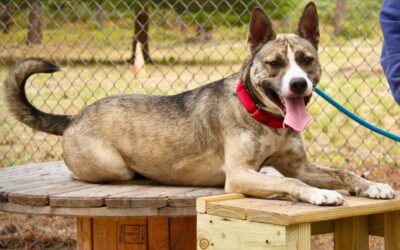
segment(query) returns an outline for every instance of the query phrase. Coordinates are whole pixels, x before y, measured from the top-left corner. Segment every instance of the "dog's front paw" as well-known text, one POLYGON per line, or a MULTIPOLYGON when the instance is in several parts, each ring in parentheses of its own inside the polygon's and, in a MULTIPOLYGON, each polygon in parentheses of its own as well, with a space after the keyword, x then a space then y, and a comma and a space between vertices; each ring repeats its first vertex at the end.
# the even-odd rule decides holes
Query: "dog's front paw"
POLYGON ((308 202, 312 204, 321 206, 328 205, 339 205, 343 204, 344 200, 343 196, 337 192, 335 191, 328 190, 322 189, 316 189, 316 190, 312 192, 307 200, 308 202))
POLYGON ((372 184, 368 186, 368 188, 360 193, 361 196, 363 196, 376 199, 392 199, 395 197, 395 193, 394 191, 389 185, 381 183, 372 183, 372 184))

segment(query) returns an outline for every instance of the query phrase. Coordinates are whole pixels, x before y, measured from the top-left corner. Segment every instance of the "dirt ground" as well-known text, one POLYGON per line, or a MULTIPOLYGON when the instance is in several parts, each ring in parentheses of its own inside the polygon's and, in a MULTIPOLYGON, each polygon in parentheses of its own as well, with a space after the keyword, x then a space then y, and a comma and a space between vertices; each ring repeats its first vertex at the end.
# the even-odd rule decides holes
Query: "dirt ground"
POLYGON ((50 216, 42 216, 6 213, 0 213, 0 249, 76 249, 76 219, 72 217, 50 216))

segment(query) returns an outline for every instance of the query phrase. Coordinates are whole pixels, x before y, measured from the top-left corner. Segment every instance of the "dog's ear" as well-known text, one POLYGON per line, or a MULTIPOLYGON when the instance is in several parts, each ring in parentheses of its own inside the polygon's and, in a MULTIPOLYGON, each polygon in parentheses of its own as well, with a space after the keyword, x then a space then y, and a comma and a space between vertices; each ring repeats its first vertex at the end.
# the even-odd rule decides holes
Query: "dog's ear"
POLYGON ((318 48, 319 38, 320 38, 319 25, 319 20, 316 6, 313 2, 309 2, 306 6, 303 12, 299 22, 298 31, 299 36, 304 38, 308 40, 316 49, 318 48))
POLYGON ((270 18, 266 15, 262 9, 258 8, 254 8, 252 13, 251 22, 250 20, 248 39, 248 44, 250 48, 252 55, 256 51, 263 45, 276 37, 276 35, 272 27, 272 23, 270 18))

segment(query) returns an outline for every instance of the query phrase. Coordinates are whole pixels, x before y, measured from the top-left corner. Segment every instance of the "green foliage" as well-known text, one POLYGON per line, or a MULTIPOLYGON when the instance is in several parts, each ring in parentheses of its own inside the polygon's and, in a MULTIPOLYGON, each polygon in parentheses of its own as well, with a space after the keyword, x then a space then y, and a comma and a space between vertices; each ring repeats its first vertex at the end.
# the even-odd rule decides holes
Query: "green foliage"
POLYGON ((381 0, 364 1, 358 0, 355 2, 359 2, 359 4, 353 4, 349 5, 345 12, 348 14, 348 20, 354 20, 358 23, 355 25, 351 21, 347 21, 344 25, 344 36, 349 37, 373 37, 376 32, 370 22, 376 22, 379 17, 379 12, 381 4, 381 0))
POLYGON ((182 1, 178 1, 174 4, 176 12, 181 14, 184 21, 188 23, 195 23, 203 25, 207 28, 211 28, 214 26, 239 26, 246 24, 250 21, 251 14, 253 7, 259 7, 265 10, 274 19, 282 19, 288 14, 293 4, 293 0, 277 0, 273 1, 267 0, 233 1, 223 0, 199 0, 195 1, 187 0, 182 1))
MULTIPOLYGON (((374 27, 377 22, 379 18, 379 14, 380 8, 382 1, 380 0, 347 0, 345 7, 345 22, 342 27, 343 33, 340 35, 346 38, 368 37, 372 37, 377 34, 374 27)), ((317 4, 319 8, 319 12, 322 23, 334 26, 335 22, 336 1, 328 0, 320 0, 317 4)))
MULTIPOLYGON (((97 29, 94 17, 101 4, 108 23, 114 23, 122 28, 132 28, 135 15, 139 10, 146 9, 151 17, 152 23, 156 23, 158 27, 170 28, 169 24, 173 23, 178 15, 187 26, 201 26, 206 30, 210 30, 216 27, 235 27, 245 25, 249 22, 252 9, 257 6, 263 9, 276 21, 280 21, 279 30, 285 32, 293 30, 288 24, 292 26, 296 25, 301 12, 308 0, 257 0, 241 1, 219 0, 155 0, 151 1, 139 0, 115 0, 105 1, 97 0, 93 1, 89 0, 41 0, 44 12, 42 19, 47 28, 57 28, 63 23, 85 22, 90 28, 97 29)), ((345 39, 350 39, 360 37, 373 37, 377 31, 376 27, 381 1, 377 0, 347 0, 345 11, 346 18, 341 36, 345 39)), ((320 15, 321 25, 335 27, 335 15, 336 1, 328 0, 320 0, 316 2, 320 15)), ((26 21, 31 5, 28 0, 14 0, 12 3, 16 10, 14 17, 21 27, 26 27, 26 21)), ((1 5, 6 4, 3 0, 1 5)))

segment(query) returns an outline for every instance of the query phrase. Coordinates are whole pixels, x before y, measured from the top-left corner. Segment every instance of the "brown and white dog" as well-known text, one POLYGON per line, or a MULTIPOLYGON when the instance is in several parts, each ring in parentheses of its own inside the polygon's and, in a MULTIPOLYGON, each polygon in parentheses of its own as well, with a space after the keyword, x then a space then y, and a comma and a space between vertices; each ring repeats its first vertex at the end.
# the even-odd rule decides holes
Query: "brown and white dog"
POLYGON ((17 64, 11 71, 5 82, 5 99, 11 113, 20 121, 35 129, 49 133, 63 136, 64 157, 66 164, 78 179, 92 182, 132 179, 136 173, 165 184, 207 186, 225 186, 226 191, 243 193, 255 197, 265 198, 283 194, 298 200, 318 205, 340 205, 344 201, 342 195, 331 189, 345 189, 356 195, 380 199, 394 198, 394 191, 387 185, 366 180, 349 171, 325 168, 308 161, 300 132, 310 120, 305 108, 314 87, 320 81, 321 71, 317 50, 319 39, 318 14, 314 3, 309 3, 302 14, 296 34, 275 34, 269 17, 259 8, 254 9, 249 27, 248 41, 251 57, 238 74, 174 96, 155 96, 131 94, 106 97, 88 106, 75 115, 56 115, 42 112, 29 103, 24 91, 26 79, 32 74, 56 72, 58 67, 49 62, 39 59, 27 59, 17 64))

